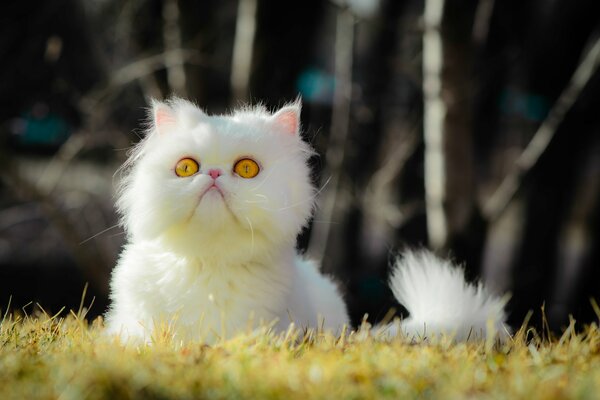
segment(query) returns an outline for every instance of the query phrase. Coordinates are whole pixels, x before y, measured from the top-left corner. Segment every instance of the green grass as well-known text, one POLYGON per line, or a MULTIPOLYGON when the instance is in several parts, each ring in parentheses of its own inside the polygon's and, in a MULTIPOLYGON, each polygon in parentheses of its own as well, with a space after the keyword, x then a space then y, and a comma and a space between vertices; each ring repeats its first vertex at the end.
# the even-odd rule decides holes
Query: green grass
POLYGON ((594 323, 580 334, 574 333, 573 324, 561 338, 544 339, 532 330, 521 329, 510 342, 502 345, 490 341, 466 344, 454 344, 447 339, 414 344, 403 338, 388 340, 370 335, 351 335, 338 338, 322 334, 313 334, 303 337, 295 333, 277 336, 266 332, 250 333, 213 345, 173 343, 165 333, 151 345, 125 346, 102 334, 102 322, 98 320, 90 324, 74 315, 64 318, 52 318, 42 315, 34 317, 6 316, 0 327, 0 399, 32 399, 195 398, 296 398, 348 399, 371 398, 543 398, 598 398, 600 394, 600 331, 594 323))

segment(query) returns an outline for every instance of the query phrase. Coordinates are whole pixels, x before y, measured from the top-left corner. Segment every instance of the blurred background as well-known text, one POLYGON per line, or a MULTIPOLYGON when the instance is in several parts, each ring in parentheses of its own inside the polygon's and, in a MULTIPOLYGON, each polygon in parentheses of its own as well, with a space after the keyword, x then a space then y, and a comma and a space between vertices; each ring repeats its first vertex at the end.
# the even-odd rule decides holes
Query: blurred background
POLYGON ((402 314, 386 286, 390 262, 400 249, 426 247, 465 266, 470 279, 481 278, 495 293, 510 293, 510 322, 518 327, 532 309, 531 324, 541 325, 543 308, 551 329, 561 330, 573 315, 580 324, 599 320, 591 298, 600 299, 600 40, 600 1, 588 0, 311 0, 287 2, 272 0, 80 0, 26 1, 3 2, 0 33, 0 308, 31 311, 42 306, 49 314, 79 308, 86 281, 89 285, 84 302, 92 318, 106 311, 109 277, 125 237, 113 209, 116 171, 126 158, 126 150, 139 139, 148 99, 178 95, 194 100, 210 113, 221 113, 246 102, 262 102, 273 109, 302 95, 304 136, 320 154, 312 160, 315 184, 320 188, 319 208, 311 225, 300 237, 298 245, 340 281, 355 324, 368 312, 370 321, 381 320, 391 308, 402 314))

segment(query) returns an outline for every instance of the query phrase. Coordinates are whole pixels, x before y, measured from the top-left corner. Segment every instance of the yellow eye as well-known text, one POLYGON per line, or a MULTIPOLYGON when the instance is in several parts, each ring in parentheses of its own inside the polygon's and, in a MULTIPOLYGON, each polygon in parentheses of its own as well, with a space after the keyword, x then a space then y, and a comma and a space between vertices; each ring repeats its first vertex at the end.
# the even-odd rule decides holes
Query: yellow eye
POLYGON ((234 172, 241 177, 246 179, 253 178, 258 175, 260 171, 260 167, 259 167, 258 163, 253 160, 248 158, 245 158, 238 161, 237 162, 234 167, 234 172))
POLYGON ((188 177, 193 175, 198 172, 199 168, 199 163, 194 160, 190 158, 184 158, 177 163, 175 167, 175 172, 177 176, 182 177, 188 177))

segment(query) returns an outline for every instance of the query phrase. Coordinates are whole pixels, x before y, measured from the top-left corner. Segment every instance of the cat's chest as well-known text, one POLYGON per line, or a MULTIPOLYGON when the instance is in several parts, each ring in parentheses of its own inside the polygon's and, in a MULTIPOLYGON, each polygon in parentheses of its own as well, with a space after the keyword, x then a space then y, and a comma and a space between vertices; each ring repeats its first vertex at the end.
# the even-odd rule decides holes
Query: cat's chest
POLYGON ((158 308, 163 314, 176 315, 179 321, 186 324, 194 324, 198 321, 204 321, 212 324, 225 318, 229 321, 237 321, 244 324, 250 315, 260 319, 270 320, 282 314, 289 295, 290 280, 282 270, 272 269, 260 264, 249 264, 242 266, 223 266, 219 268, 182 268, 177 275, 173 271, 157 280, 158 286, 153 294, 156 303, 161 304, 158 308))

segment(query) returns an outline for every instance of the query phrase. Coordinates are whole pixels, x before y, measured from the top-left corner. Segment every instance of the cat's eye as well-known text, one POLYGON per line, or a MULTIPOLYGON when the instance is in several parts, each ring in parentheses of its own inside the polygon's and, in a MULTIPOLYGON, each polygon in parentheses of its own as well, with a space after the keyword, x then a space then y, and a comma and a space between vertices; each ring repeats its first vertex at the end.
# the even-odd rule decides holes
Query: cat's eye
POLYGON ((257 162, 249 158, 243 158, 236 162, 234 166, 234 172, 241 177, 246 179, 253 178, 260 172, 260 168, 257 162))
POLYGON ((187 177, 191 176, 195 174, 199 171, 199 166, 198 162, 193 159, 189 158, 185 158, 177 162, 175 168, 175 172, 177 176, 182 177, 187 177))

